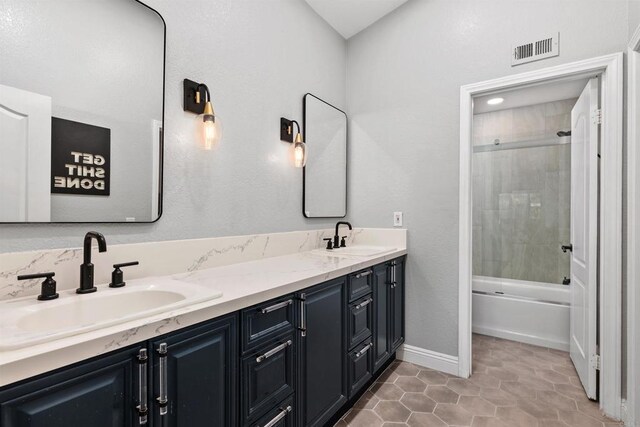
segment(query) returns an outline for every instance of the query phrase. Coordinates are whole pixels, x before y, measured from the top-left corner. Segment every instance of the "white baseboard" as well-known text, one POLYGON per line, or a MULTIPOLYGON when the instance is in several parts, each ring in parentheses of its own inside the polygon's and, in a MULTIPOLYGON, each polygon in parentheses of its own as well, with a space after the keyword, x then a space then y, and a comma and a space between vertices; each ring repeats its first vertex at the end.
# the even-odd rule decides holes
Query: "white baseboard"
POLYGON ((531 335, 517 333, 517 332, 503 330, 501 329, 484 327, 484 326, 473 325, 472 329, 474 333, 510 340, 553 349, 569 352, 569 342, 561 342, 531 335))
POLYGON ((404 343, 397 352, 396 357, 401 360, 425 367, 431 369, 458 376, 458 357, 444 354, 432 351, 418 347, 405 344, 404 343))

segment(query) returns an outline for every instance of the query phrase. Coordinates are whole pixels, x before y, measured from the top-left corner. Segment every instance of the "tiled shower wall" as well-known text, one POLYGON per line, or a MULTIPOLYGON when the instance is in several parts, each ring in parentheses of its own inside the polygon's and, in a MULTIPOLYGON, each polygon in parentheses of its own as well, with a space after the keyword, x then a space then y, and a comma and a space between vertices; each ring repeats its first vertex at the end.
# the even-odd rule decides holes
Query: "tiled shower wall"
MULTIPOLYGON (((569 242, 570 198, 570 143, 551 146, 523 148, 473 153, 473 274, 494 277, 551 283, 561 283, 563 278, 569 275, 569 255, 562 252, 559 245, 569 242)), ((576 99, 542 104, 474 115, 473 145, 493 144, 497 138, 501 143, 554 138, 558 138, 555 132, 571 129, 571 111, 576 99)))

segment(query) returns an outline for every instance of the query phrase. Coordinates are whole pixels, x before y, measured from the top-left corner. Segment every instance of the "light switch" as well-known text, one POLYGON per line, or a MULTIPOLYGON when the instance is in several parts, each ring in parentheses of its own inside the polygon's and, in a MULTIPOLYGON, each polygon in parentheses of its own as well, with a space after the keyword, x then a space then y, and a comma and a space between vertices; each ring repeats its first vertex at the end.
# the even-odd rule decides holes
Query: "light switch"
POLYGON ((403 223, 403 213, 401 212, 394 212, 393 217, 393 226, 396 227, 401 227, 403 223))

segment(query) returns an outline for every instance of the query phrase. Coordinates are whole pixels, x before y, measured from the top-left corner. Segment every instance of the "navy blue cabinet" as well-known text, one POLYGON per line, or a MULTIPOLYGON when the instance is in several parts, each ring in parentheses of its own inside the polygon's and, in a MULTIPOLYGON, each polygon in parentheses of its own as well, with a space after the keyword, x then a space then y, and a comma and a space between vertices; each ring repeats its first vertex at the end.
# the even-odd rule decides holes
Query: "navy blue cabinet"
POLYGON ((237 316, 233 315, 202 324, 182 332, 174 333, 154 341, 152 345, 153 367, 152 373, 153 381, 152 393, 153 399, 152 413, 153 425, 161 427, 224 426, 236 426, 236 399, 238 363, 237 346, 237 316))
POLYGON ((404 341, 404 326, 405 312, 404 308, 405 290, 405 256, 386 263, 375 266, 373 275, 374 321, 373 349, 374 361, 374 372, 379 370, 404 341))
POLYGON ((4 390, 0 392, 0 425, 4 427, 68 427, 72 426, 123 427, 139 425, 136 408, 137 388, 137 357, 139 348, 131 348, 110 355, 28 381, 4 390))
POLYGON ((335 420, 375 377, 404 341, 405 257, 400 258, 288 295, 121 350, 0 389, 0 427, 69 427, 73 426, 124 427, 147 425, 162 427, 190 427, 194 426, 249 427, 269 425, 275 427, 322 426, 335 420))
POLYGON ((347 360, 346 313, 348 300, 345 277, 310 288, 297 296, 301 301, 299 345, 298 349, 300 354, 298 368, 299 378, 298 409, 300 413, 300 426, 323 426, 347 401, 348 396, 347 375, 347 360))
POLYGON ((374 312, 373 331, 374 329, 373 345, 374 371, 378 371, 386 362, 391 357, 391 350, 389 333, 391 296, 388 267, 385 263, 374 267, 373 284, 374 312))
POLYGON ((405 257, 393 261, 388 265, 391 282, 390 291, 390 305, 391 309, 390 318, 390 333, 391 353, 395 352, 404 341, 405 337, 405 312, 404 308, 405 302, 405 257))

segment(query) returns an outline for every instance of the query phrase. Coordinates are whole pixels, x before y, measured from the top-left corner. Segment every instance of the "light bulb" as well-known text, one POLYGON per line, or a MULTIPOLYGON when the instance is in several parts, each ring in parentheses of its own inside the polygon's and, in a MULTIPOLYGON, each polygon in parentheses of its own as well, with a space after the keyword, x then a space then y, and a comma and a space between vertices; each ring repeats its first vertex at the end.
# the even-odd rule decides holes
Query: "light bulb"
POLYGON ((211 150, 215 148, 221 139, 222 131, 220 120, 214 113, 210 102, 207 102, 205 106, 204 113, 198 117, 198 123, 202 130, 203 148, 205 150, 211 150))
POLYGON ((305 166, 307 157, 306 148, 306 144, 302 140, 300 133, 298 133, 295 140, 293 147, 293 154, 294 166, 297 168, 301 168, 305 166))

